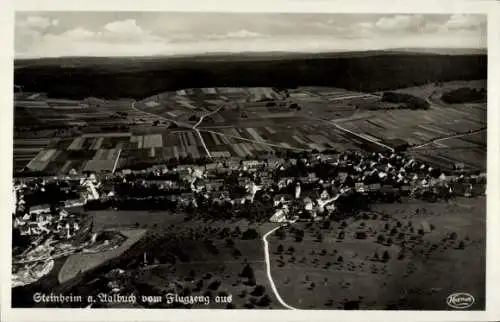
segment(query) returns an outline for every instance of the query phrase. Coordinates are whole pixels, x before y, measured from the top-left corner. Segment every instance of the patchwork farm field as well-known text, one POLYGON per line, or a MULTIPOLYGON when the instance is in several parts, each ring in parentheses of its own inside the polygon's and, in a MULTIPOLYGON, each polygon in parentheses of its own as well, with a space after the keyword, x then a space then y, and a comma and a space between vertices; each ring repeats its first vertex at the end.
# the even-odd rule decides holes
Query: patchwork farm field
MULTIPOLYGON (((486 162, 486 103, 447 105, 441 102, 433 103, 429 110, 367 110, 358 108, 360 104, 379 101, 381 94, 363 93, 328 87, 300 87, 286 91, 257 87, 253 88, 212 88, 190 89, 162 93, 137 102, 130 100, 105 101, 96 99, 87 99, 82 101, 48 100, 40 95, 39 100, 19 101, 15 113, 20 125, 47 124, 54 126, 72 126, 73 130, 38 130, 36 139, 33 131, 16 132, 14 143, 14 169, 18 171, 25 168, 52 173, 66 173, 72 169, 78 172, 85 171, 109 172, 132 166, 138 162, 161 163, 173 158, 234 157, 245 158, 287 150, 304 151, 333 149, 339 151, 354 150, 381 151, 386 149, 381 142, 395 138, 403 139, 410 144, 410 153, 416 157, 446 169, 452 168, 456 163, 463 163, 468 170, 484 170, 486 162), (38 104, 44 108, 36 108, 28 104, 38 104), (197 123, 196 130, 190 129, 197 123)), ((481 87, 485 81, 445 83, 441 86, 432 85, 396 90, 426 97, 429 93, 438 97, 443 91, 468 85, 481 87)))
POLYGON ((331 222, 327 225, 323 223, 303 223, 281 228, 282 232, 269 237, 273 278, 282 297, 289 305, 303 309, 311 308, 340 309, 353 305, 362 309, 389 309, 394 306, 403 309, 448 309, 445 299, 450 294, 459 290, 466 290, 477 299, 472 309, 485 309, 485 284, 484 267, 485 246, 484 242, 486 205, 485 198, 474 199, 459 199, 449 203, 426 203, 411 201, 400 204, 387 204, 375 205, 371 211, 354 218, 331 222), (304 235, 301 241, 295 240, 299 230, 304 235))

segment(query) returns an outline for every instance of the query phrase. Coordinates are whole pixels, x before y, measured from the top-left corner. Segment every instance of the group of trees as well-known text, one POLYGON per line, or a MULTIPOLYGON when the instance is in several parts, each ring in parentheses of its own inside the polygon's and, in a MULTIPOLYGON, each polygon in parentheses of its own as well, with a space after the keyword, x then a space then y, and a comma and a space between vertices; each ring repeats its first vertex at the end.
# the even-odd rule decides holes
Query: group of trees
POLYGON ((408 108, 413 109, 426 109, 430 108, 429 102, 422 98, 409 94, 405 93, 391 92, 384 92, 381 100, 382 102, 399 103, 404 103, 408 108))
POLYGON ((484 101, 486 97, 486 92, 484 88, 478 89, 466 87, 462 87, 457 89, 446 92, 442 94, 441 98, 444 102, 449 104, 462 103, 479 102, 484 101))
POLYGON ((297 86, 329 86, 361 91, 377 91, 425 84, 430 82, 463 79, 486 79, 487 55, 468 55, 404 54, 375 52, 365 55, 341 56, 334 54, 324 54, 301 56, 296 55, 271 59, 249 61, 245 55, 228 58, 224 56, 200 60, 185 58, 173 59, 139 60, 118 59, 104 63, 91 58, 81 60, 76 67, 73 62, 66 64, 60 58, 58 63, 51 63, 46 61, 42 63, 22 62, 24 68, 15 68, 14 81, 27 92, 44 92, 50 97, 62 97, 68 99, 81 99, 91 96, 110 99, 116 99, 127 97, 142 99, 165 91, 186 88, 233 86, 273 86, 281 88, 291 88, 297 86))

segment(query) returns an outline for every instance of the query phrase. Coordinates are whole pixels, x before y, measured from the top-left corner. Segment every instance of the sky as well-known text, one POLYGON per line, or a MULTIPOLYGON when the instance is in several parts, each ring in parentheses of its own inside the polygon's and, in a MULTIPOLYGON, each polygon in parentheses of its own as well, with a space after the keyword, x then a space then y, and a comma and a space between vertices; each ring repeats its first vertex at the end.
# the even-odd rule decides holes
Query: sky
POLYGON ((224 52, 269 52, 273 51, 312 52, 354 51, 401 48, 487 48, 486 15, 458 14, 358 14, 242 13, 144 12, 45 12, 17 12, 15 22, 15 58, 28 58, 75 56, 122 56, 185 55, 224 52))

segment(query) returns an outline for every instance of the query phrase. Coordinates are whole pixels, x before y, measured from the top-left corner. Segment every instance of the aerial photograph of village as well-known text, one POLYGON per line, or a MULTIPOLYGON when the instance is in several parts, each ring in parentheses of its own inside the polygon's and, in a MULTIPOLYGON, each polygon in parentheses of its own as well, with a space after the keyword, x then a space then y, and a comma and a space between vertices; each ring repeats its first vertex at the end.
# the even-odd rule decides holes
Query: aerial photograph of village
POLYGON ((485 310, 486 280, 487 50, 486 16, 469 14, 360 14, 141 12, 16 12, 15 23, 12 244, 12 308, 89 308, 317 310, 485 310))

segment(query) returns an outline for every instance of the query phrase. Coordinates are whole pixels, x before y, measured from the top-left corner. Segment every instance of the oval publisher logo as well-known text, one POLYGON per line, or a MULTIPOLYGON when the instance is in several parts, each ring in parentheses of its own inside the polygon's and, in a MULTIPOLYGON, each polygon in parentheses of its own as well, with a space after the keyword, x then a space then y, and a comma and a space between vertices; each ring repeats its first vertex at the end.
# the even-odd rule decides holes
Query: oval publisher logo
POLYGON ((475 300, 473 296, 472 295, 468 293, 460 292, 461 293, 456 293, 450 294, 447 298, 447 302, 448 306, 449 306, 456 309, 464 309, 468 308, 472 306, 475 300))

